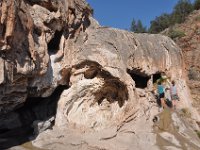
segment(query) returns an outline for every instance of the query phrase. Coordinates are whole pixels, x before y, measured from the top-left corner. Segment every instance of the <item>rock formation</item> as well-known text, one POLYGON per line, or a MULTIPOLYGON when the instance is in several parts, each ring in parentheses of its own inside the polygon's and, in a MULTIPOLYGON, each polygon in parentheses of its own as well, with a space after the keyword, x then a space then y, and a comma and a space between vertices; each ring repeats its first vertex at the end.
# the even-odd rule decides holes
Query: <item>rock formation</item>
MULTIPOLYGON (((96 20, 91 17, 92 10, 84 0, 22 0, 8 1, 4 0, 1 2, 0 47, 0 71, 0 92, 1 90, 0 101, 1 119, 0 128, 3 132, 2 137, 0 134, 0 140, 5 144, 5 139, 7 130, 16 129, 31 124, 33 121, 41 123, 35 129, 39 134, 33 142, 34 145, 41 148, 60 149, 119 149, 119 150, 135 148, 138 149, 146 149, 147 145, 151 149, 164 149, 176 148, 183 149, 187 148, 196 149, 200 148, 199 142, 193 128, 197 129, 199 128, 195 123, 199 116, 192 107, 191 102, 190 94, 185 81, 185 74, 183 56, 181 49, 168 37, 160 35, 137 34, 126 31, 104 27, 101 27, 96 20), (163 72, 171 79, 176 81, 181 101, 178 108, 186 108, 191 115, 189 120, 193 126, 189 125, 184 119, 180 118, 181 113, 172 113, 166 110, 160 116, 160 122, 157 124, 158 130, 165 130, 166 132, 153 131, 153 117, 158 114, 157 109, 156 101, 153 93, 155 81, 160 77, 163 72), (164 140, 173 138, 173 140, 160 145, 158 138, 164 140), (52 129, 42 132, 44 128, 48 128, 53 121, 55 123, 52 129), (184 139, 185 143, 181 142, 180 139, 184 139), (52 119, 55 114, 55 122, 52 119), (193 140, 187 140, 188 136, 193 140), (13 125, 14 122, 18 122, 17 124, 13 125)), ((9 148, 5 146, 2 148, 9 148)))
MULTIPOLYGON (((199 75, 200 71, 199 67, 200 69, 199 55, 200 45, 199 40, 200 42, 200 10, 196 10, 190 14, 184 23, 174 26, 171 30, 171 31, 176 32, 178 32, 177 31, 182 33, 182 36, 178 37, 176 37, 175 41, 181 48, 182 49, 185 62, 186 66, 187 74, 187 80, 189 87, 190 87, 193 100, 193 104, 198 110, 199 113, 200 111, 200 106, 199 108, 200 100, 200 93, 199 95, 200 87, 200 77, 199 75)), ((164 32, 165 34, 169 35, 170 33, 170 30, 164 32)))

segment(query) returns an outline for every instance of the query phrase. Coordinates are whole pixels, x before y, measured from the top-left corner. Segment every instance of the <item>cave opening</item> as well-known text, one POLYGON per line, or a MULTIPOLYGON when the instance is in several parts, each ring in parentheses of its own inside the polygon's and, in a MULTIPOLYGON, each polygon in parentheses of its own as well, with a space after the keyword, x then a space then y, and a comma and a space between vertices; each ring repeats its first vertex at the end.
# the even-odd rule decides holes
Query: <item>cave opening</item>
POLYGON ((132 78, 135 82, 135 86, 136 88, 140 88, 143 89, 147 87, 148 82, 150 78, 150 76, 146 75, 146 74, 141 72, 137 70, 127 70, 127 72, 132 78))
POLYGON ((162 78, 161 77, 161 73, 157 73, 153 74, 153 83, 156 83, 158 79, 162 78))
POLYGON ((59 85, 49 97, 28 97, 26 101, 22 107, 16 110, 16 112, 18 112, 22 118, 21 118, 23 121, 24 113, 25 112, 27 111, 32 113, 32 117, 31 121, 34 120, 45 120, 50 117, 56 115, 57 103, 60 98, 60 96, 65 89, 68 89, 68 86, 66 85, 59 85), (37 111, 34 110, 38 109, 37 110, 37 111), (38 112, 39 111, 41 112, 38 112))
MULTIPOLYGON (((0 139, 5 137, 6 141, 0 141, 0 149, 8 149, 14 146, 19 145, 20 145, 29 141, 30 141, 30 137, 34 137, 34 130, 32 126, 33 122, 37 120, 44 121, 45 121, 52 117, 56 115, 57 106, 58 100, 59 100, 62 93, 65 89, 68 89, 68 86, 64 85, 59 85, 50 96, 45 98, 39 97, 28 97, 24 105, 14 111, 14 113, 18 114, 20 122, 20 126, 11 129, 5 128, 1 128, 0 131, 0 139)), ((16 123, 16 119, 9 123, 16 123)), ((55 124, 53 120, 52 125, 55 124)))
POLYGON ((56 31, 53 38, 49 41, 48 45, 48 49, 50 53, 55 54, 56 54, 59 49, 60 41, 63 33, 62 29, 61 31, 56 31))

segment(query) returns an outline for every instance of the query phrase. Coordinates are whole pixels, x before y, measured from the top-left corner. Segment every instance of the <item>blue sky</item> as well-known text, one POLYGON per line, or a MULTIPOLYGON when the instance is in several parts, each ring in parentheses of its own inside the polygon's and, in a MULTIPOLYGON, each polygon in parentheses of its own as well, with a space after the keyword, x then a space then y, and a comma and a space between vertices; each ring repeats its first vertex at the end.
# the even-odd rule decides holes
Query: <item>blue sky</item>
MULTIPOLYGON (((129 29, 132 19, 140 19, 144 25, 145 26, 149 27, 150 25, 150 21, 154 19, 157 15, 158 16, 163 13, 168 13, 172 12, 174 5, 179 1, 177 0, 86 0, 92 7, 94 10, 94 16, 102 26, 108 26, 123 29, 129 29)), ((195 0, 191 0, 192 2, 195 0)))

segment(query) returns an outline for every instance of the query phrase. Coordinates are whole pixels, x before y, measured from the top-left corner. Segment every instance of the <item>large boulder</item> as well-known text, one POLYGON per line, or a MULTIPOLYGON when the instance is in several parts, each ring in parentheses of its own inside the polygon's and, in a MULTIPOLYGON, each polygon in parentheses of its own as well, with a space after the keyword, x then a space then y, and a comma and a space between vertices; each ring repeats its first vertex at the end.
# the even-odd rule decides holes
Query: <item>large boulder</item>
MULTIPOLYGON (((28 125, 35 120, 44 120, 41 122, 34 122, 35 129, 39 135, 33 143, 40 148, 61 149, 103 149, 130 149, 134 147, 138 149, 146 149, 147 145, 150 149, 160 149, 157 136, 168 139, 173 137, 172 148, 183 148, 189 145, 193 148, 199 148, 193 128, 198 129, 194 121, 199 120, 199 116, 191 104, 191 97, 185 81, 185 68, 181 49, 168 37, 161 35, 137 34, 122 30, 104 27, 101 27, 96 20, 91 17, 92 10, 84 0, 62 0, 58 1, 54 0, 22 0, 10 1, 4 0, 1 2, 0 43, 0 114, 4 117, 4 121, 0 123, 1 130, 7 133, 7 124, 17 121, 19 122, 14 126, 9 125, 9 129, 21 127, 28 125), (171 113, 164 113, 164 122, 169 119, 162 130, 167 130, 170 123, 174 124, 173 129, 174 133, 165 133, 161 134, 154 131, 152 119, 158 114, 156 101, 154 93, 156 80, 160 78, 164 72, 168 78, 176 81, 179 96, 181 100, 178 106, 179 110, 187 108, 193 126, 189 125, 180 119, 176 127, 174 127, 180 115, 175 113, 175 119, 171 122, 171 113), (43 112, 50 118, 52 114, 56 116, 53 130, 43 131, 52 126, 53 121, 49 121, 43 117, 43 112), (6 116, 7 112, 11 112, 19 108, 21 113, 16 112, 6 116), (186 145, 183 143, 178 143, 176 138, 186 140, 186 145), (55 89, 61 86, 66 87, 57 93, 55 89), (177 128, 185 123, 183 130, 179 132, 177 128), (191 137, 195 141, 187 141, 187 137, 191 137), (44 103, 39 103, 40 99, 44 103), (9 116, 13 118, 8 119, 9 116), (55 102, 59 99, 58 103, 55 102)), ((169 145, 169 143, 165 143, 163 147, 169 145)))
POLYGON ((100 27, 95 29, 88 28, 86 32, 80 33, 76 39, 69 39, 64 51, 64 57, 63 61, 66 66, 62 71, 70 70, 70 79, 69 79, 71 87, 63 93, 58 104, 58 108, 56 120, 56 125, 64 124, 63 117, 68 122, 70 122, 88 127, 96 126, 98 129, 101 125, 105 127, 121 121, 127 115, 137 110, 141 103, 137 95, 140 95, 138 91, 143 91, 146 93, 151 92, 153 87, 153 78, 158 75, 164 72, 173 80, 176 80, 182 105, 181 107, 187 107, 192 108, 189 99, 190 97, 184 80, 183 61, 181 51, 170 38, 160 35, 136 34, 121 30, 100 27))

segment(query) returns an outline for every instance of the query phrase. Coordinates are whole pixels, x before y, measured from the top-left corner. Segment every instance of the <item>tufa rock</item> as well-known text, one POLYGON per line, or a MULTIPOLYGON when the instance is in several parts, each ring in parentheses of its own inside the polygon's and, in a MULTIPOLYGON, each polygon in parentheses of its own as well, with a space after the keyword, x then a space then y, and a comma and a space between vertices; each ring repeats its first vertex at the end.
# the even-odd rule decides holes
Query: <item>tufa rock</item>
MULTIPOLYGON (((56 116, 55 120, 55 124, 52 130, 45 130, 51 125, 50 121, 36 123, 36 129, 39 134, 32 144, 38 147, 48 149, 107 149, 111 150, 118 149, 122 150, 135 148, 145 150, 147 146, 151 149, 163 149, 156 136, 161 136, 165 139, 174 138, 171 144, 166 143, 162 146, 174 146, 174 142, 178 148, 183 148, 187 146, 180 142, 176 135, 180 133, 172 126, 175 131, 170 134, 154 132, 152 119, 158 113, 155 99, 153 93, 153 85, 163 72, 170 78, 176 82, 180 99, 179 109, 187 107, 191 114, 192 123, 195 125, 194 120, 198 120, 199 116, 192 107, 190 94, 186 83, 183 56, 181 49, 168 37, 161 35, 137 34, 122 30, 104 27, 100 26, 97 21, 91 17, 92 10, 84 0, 22 0, 10 1, 4 0, 1 2, 0 47, 0 64, 1 68, 0 79, 0 114, 4 114, 11 112, 20 107, 23 111, 23 104, 33 98, 46 101, 41 105, 34 104, 34 110, 31 102, 24 113, 30 114, 30 118, 19 121, 18 128, 23 121, 40 120, 47 120, 38 118, 44 113, 53 112, 52 107, 47 107, 50 105, 47 97, 51 95, 52 103, 58 110, 51 114, 56 116), (55 94, 55 89, 60 87, 62 84, 68 88, 60 90, 59 94, 55 94), (56 105, 56 99, 60 100, 56 105), (43 105, 44 109, 40 109, 43 105), (63 144, 57 144, 59 142, 63 144)), ((199 142, 191 144, 186 139, 186 143, 193 148, 199 148, 199 142)), ((185 139, 190 125, 185 125, 185 130, 181 138, 185 139)), ((171 114, 165 115, 172 125, 175 121, 170 119, 171 114)), ((191 139, 197 138, 191 129, 191 139)), ((16 114, 10 123, 14 120, 19 120, 16 114)), ((4 128, 6 123, 1 123, 4 128)))

